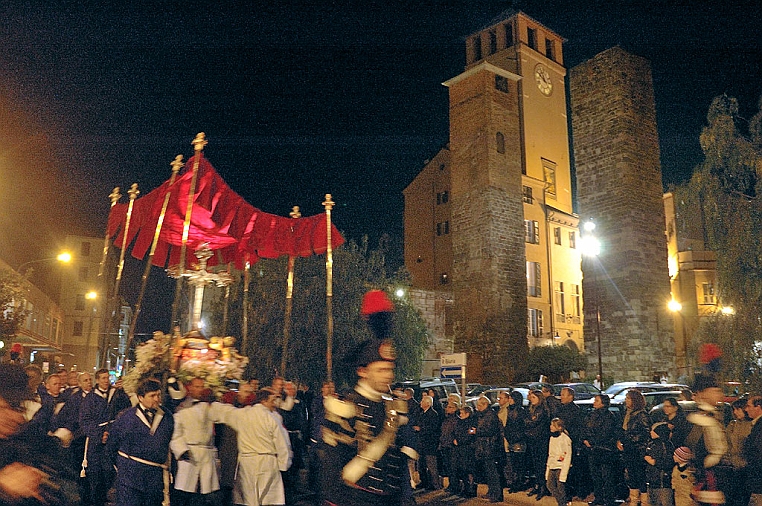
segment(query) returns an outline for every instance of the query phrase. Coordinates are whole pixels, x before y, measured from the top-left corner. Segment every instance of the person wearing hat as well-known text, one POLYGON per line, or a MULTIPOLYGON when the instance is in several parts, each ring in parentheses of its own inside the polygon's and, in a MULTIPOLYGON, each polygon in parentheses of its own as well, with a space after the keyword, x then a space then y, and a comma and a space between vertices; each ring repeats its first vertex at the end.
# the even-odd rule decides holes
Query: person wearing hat
POLYGON ((363 342, 349 355, 353 360, 358 380, 353 390, 342 399, 328 396, 325 401, 325 418, 322 427, 321 493, 327 505, 400 505, 405 497, 406 464, 404 454, 416 456, 413 450, 405 447, 399 430, 407 421, 407 402, 389 397, 390 385, 394 381, 395 353, 389 336, 393 305, 384 292, 375 289, 364 296, 360 313, 366 320, 373 334, 373 339, 363 342))
POLYGON ((693 458, 693 454, 689 447, 681 446, 676 448, 673 454, 673 460, 675 465, 672 471, 672 487, 674 494, 674 502, 675 506, 693 506, 694 502, 691 495, 695 481, 693 470, 688 466, 693 458))
POLYGON ((697 373, 694 377, 693 391, 698 410, 687 416, 688 421, 692 424, 692 428, 685 440, 684 444, 691 449, 693 456, 691 466, 694 470, 696 478, 696 488, 693 495, 694 500, 699 503, 714 504, 721 504, 725 502, 725 495, 722 491, 726 485, 724 471, 726 466, 719 466, 728 450, 728 444, 724 427, 717 418, 716 410, 717 404, 723 400, 723 393, 712 375, 704 373, 697 373))

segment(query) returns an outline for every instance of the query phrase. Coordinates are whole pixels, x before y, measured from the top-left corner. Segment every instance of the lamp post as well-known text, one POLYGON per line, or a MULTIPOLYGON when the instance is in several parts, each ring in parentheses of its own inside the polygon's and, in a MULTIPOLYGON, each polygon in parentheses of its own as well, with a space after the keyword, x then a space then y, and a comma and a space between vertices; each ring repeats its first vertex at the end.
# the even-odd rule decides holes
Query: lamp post
POLYGON ((596 225, 591 219, 584 224, 583 229, 585 233, 582 237, 582 255, 586 257, 591 261, 597 263, 594 267, 594 280, 593 278, 595 308, 596 322, 595 320, 596 330, 597 352, 598 373, 603 383, 602 358, 601 336, 600 325, 600 307, 598 278, 598 256, 600 253, 600 242, 596 237, 594 233, 596 225))
POLYGON ((680 323, 682 339, 682 347, 683 361, 686 375, 690 375, 692 372, 692 367, 689 358, 689 347, 688 336, 686 330, 686 323, 685 316, 682 311, 683 307, 681 303, 673 298, 667 304, 668 309, 674 314, 679 314, 681 319, 680 323))
POLYGON ((90 354, 90 346, 94 316, 96 311, 97 306, 96 301, 98 294, 94 291, 90 291, 85 294, 85 299, 90 300, 92 304, 92 306, 89 317, 88 327, 85 346, 85 357, 89 362, 90 354))
POLYGON ((72 255, 67 252, 60 252, 57 256, 28 261, 21 264, 16 270, 18 273, 23 275, 29 266, 40 263, 50 262, 54 260, 58 261, 62 263, 69 263, 72 259, 72 255))

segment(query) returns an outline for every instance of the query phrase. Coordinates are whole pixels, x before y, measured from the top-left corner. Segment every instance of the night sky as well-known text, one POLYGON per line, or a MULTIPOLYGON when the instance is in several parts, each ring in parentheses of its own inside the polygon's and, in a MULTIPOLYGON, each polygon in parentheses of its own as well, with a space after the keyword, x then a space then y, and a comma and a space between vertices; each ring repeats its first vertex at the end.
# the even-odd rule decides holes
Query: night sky
POLYGON ((332 193, 337 205, 333 215, 338 227, 353 239, 368 233, 373 241, 383 232, 402 237, 402 190, 448 140, 448 92, 441 83, 464 71, 464 37, 485 26, 508 7, 519 8, 567 39, 563 49, 567 69, 616 44, 652 62, 665 186, 686 179, 701 157, 698 139, 712 97, 725 93, 739 98, 743 117, 752 116, 762 89, 762 15, 757 1, 672 2, 638 1, 381 1, 349 2, 313 1, 237 2, 222 0, 202 2, 5 2, 0 10, 0 256, 15 266, 28 259, 50 256, 67 232, 102 236, 111 188, 137 182, 145 194, 170 176, 170 163, 178 153, 190 157, 195 133, 205 131, 209 143, 204 153, 234 190, 263 211, 285 215, 297 204, 305 215, 320 213, 324 193, 332 193))

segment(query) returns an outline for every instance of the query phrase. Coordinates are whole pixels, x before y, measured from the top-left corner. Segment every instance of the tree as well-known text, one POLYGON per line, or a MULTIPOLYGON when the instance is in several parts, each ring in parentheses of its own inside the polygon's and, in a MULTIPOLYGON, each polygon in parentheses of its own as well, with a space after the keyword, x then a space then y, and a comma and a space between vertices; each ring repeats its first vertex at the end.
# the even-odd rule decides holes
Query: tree
POLYGON ((585 355, 566 346, 538 346, 530 349, 527 356, 524 381, 535 381, 541 375, 547 376, 549 382, 554 383, 562 382, 568 379, 571 371, 577 371, 585 369, 587 365, 587 359, 585 355))
MULTIPOLYGON (((362 297, 370 289, 383 289, 388 291, 396 309, 392 334, 397 354, 397 378, 417 377, 420 372, 424 352, 427 345, 427 331, 421 315, 405 297, 400 298, 391 294, 392 289, 401 288, 406 292, 410 285, 407 273, 400 269, 392 275, 387 274, 386 255, 390 239, 384 235, 376 249, 369 250, 367 236, 359 243, 351 241, 334 251, 333 280, 333 315, 334 321, 333 378, 338 386, 353 384, 355 371, 348 364, 352 350, 363 340, 371 336, 359 313, 362 297)), ((286 376, 306 383, 316 389, 326 376, 326 334, 325 255, 296 259, 292 314, 286 376)), ((240 352, 250 358, 250 373, 266 384, 275 374, 281 363, 285 302, 287 257, 271 260, 263 259, 252 266, 248 298, 249 348, 240 352)), ((230 291, 230 315, 240 314, 242 301, 242 283, 237 283, 230 291)), ((231 317, 229 334, 241 336, 240 322, 231 317)), ((221 321, 222 310, 214 310, 216 321, 221 321)))
MULTIPOLYGON (((722 305, 734 307, 735 313, 731 316, 718 316, 704 320, 694 338, 693 354, 702 342, 714 342, 722 347, 724 355, 721 377, 726 380, 734 379, 749 382, 762 382, 759 374, 762 363, 759 346, 762 341, 762 326, 758 317, 762 312, 762 244, 759 240, 762 222, 762 99, 759 104, 761 110, 748 122, 739 115, 737 99, 725 95, 714 98, 708 112, 706 125, 699 138, 705 157, 688 183, 676 189, 676 202, 683 202, 685 206, 696 205, 700 210, 707 248, 716 252, 717 296, 722 305)), ((697 216, 686 216, 684 220, 697 220, 697 216)))
MULTIPOLYGON (((23 297, 23 291, 22 287, 23 277, 13 271, 7 270, 0 270, 0 340, 7 342, 14 337, 23 323, 27 313, 19 304, 23 297)), ((4 346, 0 352, 4 352, 9 346, 4 346)))

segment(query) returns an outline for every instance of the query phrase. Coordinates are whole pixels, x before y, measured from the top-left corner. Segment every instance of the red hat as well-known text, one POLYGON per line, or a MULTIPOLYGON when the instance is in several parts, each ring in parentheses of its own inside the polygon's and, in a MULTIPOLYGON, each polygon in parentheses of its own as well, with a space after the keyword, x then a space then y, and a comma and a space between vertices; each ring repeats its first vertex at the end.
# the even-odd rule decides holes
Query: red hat
POLYGON ((13 353, 21 353, 23 350, 22 345, 19 343, 14 343, 12 346, 10 351, 13 353))
POLYGON ((360 313, 362 316, 366 316, 381 312, 393 312, 395 307, 384 291, 380 290, 371 290, 365 294, 362 301, 360 313))

